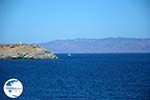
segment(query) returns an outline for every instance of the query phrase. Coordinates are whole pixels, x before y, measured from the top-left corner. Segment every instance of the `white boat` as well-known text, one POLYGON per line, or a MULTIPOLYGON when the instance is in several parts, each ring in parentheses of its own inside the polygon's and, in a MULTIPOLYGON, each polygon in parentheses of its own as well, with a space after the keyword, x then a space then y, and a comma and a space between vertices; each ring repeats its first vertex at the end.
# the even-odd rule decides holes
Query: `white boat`
POLYGON ((69 54, 68 52, 68 56, 71 56, 70 52, 69 54))

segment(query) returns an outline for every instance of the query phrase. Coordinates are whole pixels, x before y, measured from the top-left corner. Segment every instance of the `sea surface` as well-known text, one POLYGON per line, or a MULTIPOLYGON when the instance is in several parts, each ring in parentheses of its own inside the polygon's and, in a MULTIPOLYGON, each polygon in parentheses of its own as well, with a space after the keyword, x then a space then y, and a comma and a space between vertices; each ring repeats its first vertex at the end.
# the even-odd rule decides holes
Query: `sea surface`
POLYGON ((3 90, 3 86, 6 81, 11 78, 15 78, 19 79, 22 83, 24 88, 22 95, 16 99, 12 100, 150 100, 150 54, 139 54, 133 53, 135 54, 129 53, 121 54, 72 54, 69 56, 66 54, 56 54, 60 58, 56 60, 0 60, 0 100, 9 100, 9 98, 4 94, 3 90))

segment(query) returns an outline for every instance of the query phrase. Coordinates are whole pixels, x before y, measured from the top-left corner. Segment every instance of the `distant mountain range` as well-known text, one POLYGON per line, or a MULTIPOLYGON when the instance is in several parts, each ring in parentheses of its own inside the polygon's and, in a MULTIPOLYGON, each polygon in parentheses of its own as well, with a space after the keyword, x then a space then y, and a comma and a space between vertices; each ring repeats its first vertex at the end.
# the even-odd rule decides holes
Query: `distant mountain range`
POLYGON ((45 43, 43 43, 37 44, 47 49, 48 50, 52 51, 56 53, 145 53, 150 52, 150 39, 146 39, 132 38, 106 38, 102 39, 79 39, 57 40, 45 43))

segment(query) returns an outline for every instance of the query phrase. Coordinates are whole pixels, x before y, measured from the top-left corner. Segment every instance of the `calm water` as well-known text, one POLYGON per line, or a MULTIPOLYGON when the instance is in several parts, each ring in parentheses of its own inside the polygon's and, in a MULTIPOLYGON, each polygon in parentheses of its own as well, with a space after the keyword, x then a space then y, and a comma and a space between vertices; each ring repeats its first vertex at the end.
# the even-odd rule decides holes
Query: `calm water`
POLYGON ((24 88, 23 94, 16 100, 150 100, 150 54, 74 54, 69 57, 65 54, 58 54, 60 59, 56 60, 0 60, 0 100, 9 100, 3 92, 3 86, 6 80, 10 78, 16 78, 22 81, 24 88))

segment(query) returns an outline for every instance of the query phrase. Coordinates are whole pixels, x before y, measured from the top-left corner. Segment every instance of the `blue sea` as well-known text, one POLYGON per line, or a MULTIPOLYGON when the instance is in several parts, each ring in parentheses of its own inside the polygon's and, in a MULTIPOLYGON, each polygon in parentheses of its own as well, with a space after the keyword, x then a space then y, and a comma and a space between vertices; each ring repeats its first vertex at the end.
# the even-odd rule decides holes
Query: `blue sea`
POLYGON ((4 94, 3 89, 4 84, 8 79, 13 78, 19 79, 22 83, 24 89, 22 95, 15 100, 150 100, 150 54, 127 53, 121 54, 109 53, 107 54, 72 54, 70 57, 66 54, 56 54, 60 58, 56 60, 25 60, 0 60, 0 100, 9 100, 9 98, 4 94))

